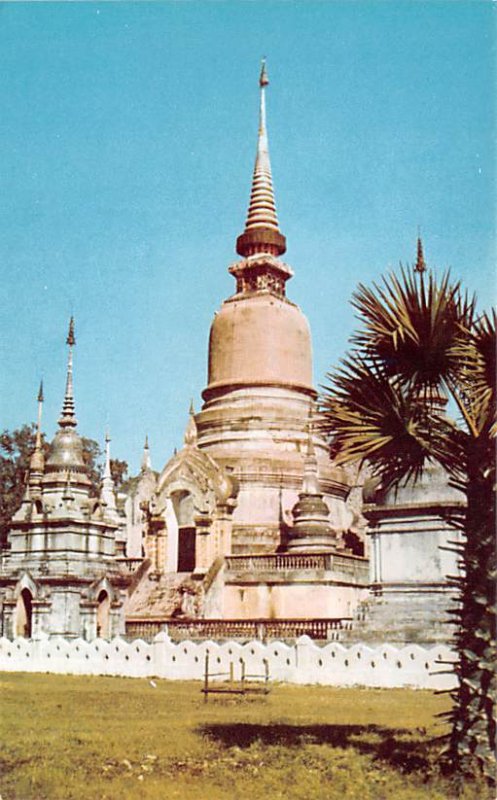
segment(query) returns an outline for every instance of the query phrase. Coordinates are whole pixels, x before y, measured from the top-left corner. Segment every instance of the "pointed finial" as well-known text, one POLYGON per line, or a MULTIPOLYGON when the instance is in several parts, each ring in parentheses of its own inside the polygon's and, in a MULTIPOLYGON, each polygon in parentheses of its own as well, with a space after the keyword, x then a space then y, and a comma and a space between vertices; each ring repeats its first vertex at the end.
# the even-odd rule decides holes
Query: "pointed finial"
POLYGON ((263 252, 278 256, 286 251, 286 241, 284 236, 280 233, 276 210, 273 188, 266 123, 265 89, 269 82, 267 74, 265 58, 263 59, 259 78, 260 94, 259 125, 256 155, 249 206, 244 232, 238 237, 236 248, 239 254, 246 257, 263 252))
POLYGON ((195 414, 195 410, 194 408, 193 397, 190 402, 189 412, 190 416, 194 416, 195 414))
POLYGON ((72 315, 70 318, 68 334, 66 341, 66 343, 70 346, 74 346, 76 343, 74 331, 74 319, 72 315))
POLYGON ((144 473, 152 470, 151 465, 151 461, 149 448, 148 435, 146 435, 145 440, 142 458, 141 465, 141 472, 144 473))
POLYGON ((105 436, 105 465, 102 480, 102 489, 101 487, 100 497, 105 506, 105 515, 113 520, 118 516, 117 511, 115 495, 115 488, 111 470, 110 445, 111 440, 108 430, 105 436))
POLYGON ((313 439, 313 419, 314 407, 312 401, 309 406, 308 418, 307 425, 307 440, 306 457, 314 457, 315 453, 313 439))
POLYGON ((264 56, 261 61, 261 70, 260 74, 259 83, 260 87, 262 88, 269 85, 269 81, 267 73, 266 64, 266 57, 264 56))
POLYGON ((66 343, 69 347, 68 358, 66 384, 66 388, 61 416, 59 419, 59 426, 63 428, 69 427, 76 428, 77 422, 75 415, 73 388, 73 375, 72 371, 73 365, 73 353, 72 349, 76 342, 74 332, 74 319, 71 315, 68 334, 66 339, 66 343))
POLYGON ((306 457, 315 457, 315 451, 314 447, 313 436, 312 423, 309 421, 308 426, 307 446, 306 453, 306 457))
POLYGON ((417 256, 416 263, 414 267, 414 271, 421 274, 426 271, 426 263, 424 258, 422 241, 421 236, 418 229, 417 248, 417 256))
POLYGON ((309 413, 307 427, 307 434, 306 453, 304 459, 304 465, 302 491, 307 494, 320 494, 320 489, 318 473, 318 464, 314 448, 313 433, 313 424, 312 420, 313 412, 312 404, 309 409, 309 413))
POLYGON ((43 387, 43 381, 41 381, 39 390, 37 398, 38 408, 37 431, 37 439, 36 437, 37 446, 41 445, 41 425, 43 404, 44 400, 43 387))
POLYGON ((111 438, 107 429, 105 437, 105 464, 104 469, 103 478, 111 478, 110 459, 110 446, 111 438))
POLYGON ((190 405, 189 414, 189 418, 186 427, 184 437, 184 444, 187 446, 191 446, 196 445, 197 441, 197 427, 195 419, 195 414, 192 401, 190 405))
POLYGON ((41 381, 37 399, 38 405, 37 430, 36 431, 35 446, 30 459, 29 482, 31 486, 33 484, 38 485, 38 476, 44 472, 45 461, 44 457, 41 432, 42 413, 43 403, 43 382, 41 381))

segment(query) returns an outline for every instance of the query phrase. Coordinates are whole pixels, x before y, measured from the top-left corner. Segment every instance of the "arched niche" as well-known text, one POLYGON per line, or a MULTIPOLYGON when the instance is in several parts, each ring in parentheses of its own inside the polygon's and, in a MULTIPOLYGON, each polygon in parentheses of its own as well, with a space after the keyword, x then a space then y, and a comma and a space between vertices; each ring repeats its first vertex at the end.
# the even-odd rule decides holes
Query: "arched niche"
POLYGON ((97 599, 97 607, 96 632, 97 638, 110 638, 110 612, 111 600, 108 592, 103 588, 99 593, 97 599))
POLYGON ((21 592, 19 593, 16 606, 14 629, 14 634, 18 637, 31 638, 32 634, 32 605, 33 597, 29 589, 23 588, 21 592))

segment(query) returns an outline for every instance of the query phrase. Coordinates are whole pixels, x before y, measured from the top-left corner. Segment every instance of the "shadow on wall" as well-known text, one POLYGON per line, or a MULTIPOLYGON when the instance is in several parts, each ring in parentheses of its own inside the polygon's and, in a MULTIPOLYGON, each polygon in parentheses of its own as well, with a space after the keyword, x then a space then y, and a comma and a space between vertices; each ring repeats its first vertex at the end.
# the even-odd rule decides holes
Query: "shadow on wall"
POLYGON ((441 748, 441 738, 427 739, 425 729, 414 730, 389 728, 373 725, 262 725, 241 723, 228 725, 216 724, 200 727, 199 733, 227 747, 247 747, 256 742, 264 746, 278 746, 295 747, 311 744, 325 744, 335 747, 355 749, 359 753, 369 755, 394 767, 404 773, 422 771, 426 774, 432 768, 441 748))

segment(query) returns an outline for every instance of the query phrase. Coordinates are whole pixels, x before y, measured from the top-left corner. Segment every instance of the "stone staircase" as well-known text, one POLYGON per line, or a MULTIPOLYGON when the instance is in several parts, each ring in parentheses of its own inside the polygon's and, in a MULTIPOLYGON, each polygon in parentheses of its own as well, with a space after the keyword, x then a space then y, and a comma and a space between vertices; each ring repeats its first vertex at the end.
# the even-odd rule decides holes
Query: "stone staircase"
POLYGON ((195 609, 186 607, 194 601, 199 589, 198 583, 192 580, 190 573, 169 573, 157 574, 150 571, 143 576, 128 601, 126 608, 126 618, 165 618, 186 614, 190 616, 188 612, 195 609))

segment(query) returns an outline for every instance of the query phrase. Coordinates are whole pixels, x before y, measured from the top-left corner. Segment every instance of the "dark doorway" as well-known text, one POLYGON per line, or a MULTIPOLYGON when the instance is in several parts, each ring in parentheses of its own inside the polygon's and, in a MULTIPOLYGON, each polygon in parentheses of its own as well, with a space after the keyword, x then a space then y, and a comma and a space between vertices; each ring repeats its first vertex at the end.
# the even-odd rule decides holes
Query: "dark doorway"
POLYGON ((195 509, 192 495, 187 491, 181 491, 174 493, 171 497, 178 525, 177 572, 193 572, 195 568, 195 546, 196 532, 194 522, 195 509))
POLYGON ((178 533, 178 572, 192 572, 195 568, 195 527, 180 527, 178 533))

